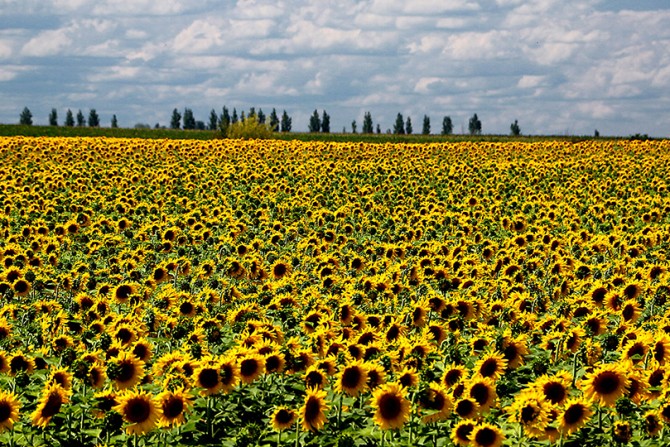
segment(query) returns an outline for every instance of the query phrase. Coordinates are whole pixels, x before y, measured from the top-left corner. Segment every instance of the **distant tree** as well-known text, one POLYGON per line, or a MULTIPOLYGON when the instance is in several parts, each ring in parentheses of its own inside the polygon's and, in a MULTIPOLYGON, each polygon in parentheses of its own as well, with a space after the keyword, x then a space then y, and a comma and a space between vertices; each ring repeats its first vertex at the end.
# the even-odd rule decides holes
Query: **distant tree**
POLYGON ((312 133, 319 132, 321 127, 321 121, 317 110, 314 110, 313 114, 310 117, 308 128, 310 133, 312 133))
POLYGON ((426 115, 424 115, 423 119, 422 134, 425 135, 429 135, 431 126, 430 123, 430 118, 426 115))
POLYGON ((442 125, 442 129, 441 134, 444 135, 451 135, 453 132, 453 124, 451 119, 448 115, 443 118, 442 125))
POLYGON ((172 113, 171 121, 170 124, 170 128, 173 129, 180 129, 181 125, 181 120, 182 116, 178 110, 179 109, 175 108, 172 113))
POLYGON ((351 124, 352 129, 352 133, 355 134, 357 133, 357 125, 356 120, 353 120, 351 124))
POLYGON ((401 113, 398 113, 395 123, 393 127, 393 134, 400 135, 405 133, 405 126, 403 117, 401 113))
POLYGON ((27 125, 29 126, 33 124, 32 118, 32 114, 28 108, 29 107, 24 107, 20 115, 20 124, 23 125, 27 125))
POLYGON ((88 122, 88 126, 91 127, 98 127, 100 126, 100 122, 99 117, 95 109, 90 109, 89 113, 88 122))
POLYGON ((265 124, 266 120, 266 116, 262 110, 263 109, 259 108, 257 116, 259 125, 260 124, 265 124))
POLYGON ((248 113, 247 118, 257 117, 255 116, 257 116, 256 112, 255 107, 250 107, 250 109, 248 113))
POLYGON ((206 125, 204 121, 200 120, 197 120, 195 123, 194 129, 200 130, 204 130, 206 129, 206 125))
POLYGON ((160 125, 158 122, 156 124, 155 122, 154 129, 160 129, 160 125))
POLYGON ((381 128, 379 122, 376 127, 376 132, 377 134, 381 134, 381 128))
POLYGON ((134 125, 134 129, 140 129, 142 130, 149 129, 152 127, 147 123, 143 123, 139 122, 141 123, 137 123, 134 125))
POLYGON ((372 119, 371 114, 368 110, 368 112, 365 112, 362 127, 362 133, 367 134, 369 134, 373 133, 373 121, 372 119))
POLYGON ((244 122, 246 118, 245 116, 245 112, 241 110, 240 115, 239 121, 244 122))
POLYGON ((111 127, 114 128, 118 128, 118 123, 117 116, 115 114, 112 116, 111 123, 111 127))
POLYGON ((518 123, 518 120, 514 119, 516 120, 510 125, 510 131, 512 136, 519 136, 521 133, 520 127, 518 123))
POLYGON ((292 128, 292 118, 288 115, 286 111, 284 110, 281 118, 281 122, 280 124, 281 128, 281 132, 290 132, 292 128))
POLYGON ((238 115, 235 107, 232 114, 230 123, 233 124, 237 122, 238 122, 238 115))
POLYGON ((52 126, 58 126, 57 117, 57 110, 54 108, 53 107, 49 115, 49 125, 52 126))
POLYGON ((330 117, 325 110, 322 111, 321 128, 321 132, 324 133, 330 133, 330 117))
POLYGON ((64 125, 70 127, 74 126, 74 119, 72 111, 69 108, 66 113, 66 117, 65 120, 64 125))
POLYGON ((77 126, 79 127, 83 127, 85 124, 85 119, 84 115, 81 110, 80 108, 76 116, 77 126))
POLYGON ((279 118, 278 116, 275 108, 273 108, 270 114, 269 119, 269 123, 271 128, 273 132, 275 132, 279 130, 279 118))
POLYGON ((599 138, 600 136, 600 134, 598 130, 596 129, 594 132, 594 136, 595 138, 599 138))
POLYGON ((196 122, 192 109, 188 108, 184 108, 183 121, 183 128, 191 130, 196 128, 196 122))
POLYGON ((219 122, 219 127, 223 135, 226 136, 228 132, 229 127, 232 123, 231 122, 231 117, 228 109, 225 105, 222 110, 222 113, 219 122))
POLYGON ((406 121, 405 128, 405 133, 409 135, 413 133, 413 129, 411 119, 412 118, 408 116, 406 121))
POLYGON ((482 124, 478 117, 476 113, 470 118, 469 122, 468 127, 470 135, 480 135, 482 130, 482 124))
POLYGON ((215 110, 213 108, 210 112, 208 127, 209 130, 216 130, 219 124, 219 118, 215 110))

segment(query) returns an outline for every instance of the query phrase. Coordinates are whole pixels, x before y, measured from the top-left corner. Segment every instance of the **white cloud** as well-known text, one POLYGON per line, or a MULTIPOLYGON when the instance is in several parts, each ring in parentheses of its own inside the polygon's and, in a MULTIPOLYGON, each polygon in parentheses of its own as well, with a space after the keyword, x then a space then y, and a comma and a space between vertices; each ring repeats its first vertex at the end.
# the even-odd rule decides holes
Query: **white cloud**
POLYGON ((53 56, 59 54, 71 44, 72 40, 68 33, 68 29, 58 29, 56 30, 48 30, 40 33, 28 41, 21 50, 21 54, 25 56, 41 57, 42 56, 53 56))
MULTIPOLYGON (((196 3, 183 0, 152 1, 148 0, 6 0, 0 3, 0 12, 13 27, 0 31, 0 60, 13 63, 0 69, 0 81, 19 110, 24 104, 41 102, 46 111, 34 111, 35 116, 47 116, 51 107, 63 98, 84 108, 104 99, 124 123, 146 121, 140 116, 121 118, 124 113, 140 114, 144 103, 158 121, 162 108, 168 115, 176 103, 207 111, 228 104, 295 110, 294 128, 307 127, 298 121, 316 108, 329 110, 335 129, 370 110, 385 130, 398 112, 412 114, 415 121, 425 113, 434 117, 450 114, 456 123, 465 122, 474 111, 481 113, 486 131, 508 133, 511 117, 518 117, 524 133, 552 131, 590 132, 608 119, 612 129, 631 129, 636 126, 631 117, 655 129, 636 128, 635 132, 667 132, 670 112, 670 6, 658 0, 658 11, 624 11, 601 0, 570 2, 558 0, 277 0, 202 0, 196 3)), ((8 115, 0 107, 0 120, 16 121, 15 113, 8 115)))

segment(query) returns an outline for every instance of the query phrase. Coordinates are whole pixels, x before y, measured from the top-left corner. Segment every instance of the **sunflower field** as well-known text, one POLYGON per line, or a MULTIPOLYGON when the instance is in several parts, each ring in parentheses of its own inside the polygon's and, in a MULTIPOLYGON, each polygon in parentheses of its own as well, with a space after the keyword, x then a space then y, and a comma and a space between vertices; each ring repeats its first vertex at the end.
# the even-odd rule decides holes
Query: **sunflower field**
POLYGON ((670 249, 670 141, 623 141, 390 144, 225 140, 167 140, 0 137, 0 443, 7 446, 477 446, 658 446, 670 433, 670 249))

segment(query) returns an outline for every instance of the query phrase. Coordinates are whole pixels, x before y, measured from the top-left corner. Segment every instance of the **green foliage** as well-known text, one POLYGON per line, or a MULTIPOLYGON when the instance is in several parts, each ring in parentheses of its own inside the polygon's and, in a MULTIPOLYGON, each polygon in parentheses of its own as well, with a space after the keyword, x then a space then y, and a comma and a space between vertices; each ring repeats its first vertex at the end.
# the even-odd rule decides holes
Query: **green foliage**
POLYGON ((53 126, 57 126, 58 125, 57 118, 57 110, 54 108, 53 107, 49 115, 49 125, 53 126))
POLYGON ((518 120, 516 120, 510 125, 510 129, 511 135, 515 136, 519 136, 521 133, 520 127, 518 123, 518 120))
POLYGON ((310 118, 308 128, 310 133, 315 133, 320 131, 321 125, 321 121, 317 110, 314 110, 314 111, 310 118))
POLYGON ((397 135, 401 135, 405 134, 404 121, 403 117, 401 113, 398 113, 393 129, 393 134, 397 135))
POLYGON ((447 116, 443 118, 441 135, 451 135, 453 132, 453 125, 451 117, 447 116))
POLYGON ((247 139, 267 139, 273 137, 272 127, 268 124, 260 123, 258 120, 256 115, 252 115, 241 121, 239 121, 228 126, 227 132, 224 136, 228 138, 238 139, 242 138, 247 139))
POLYGON ((77 126, 79 127, 83 127, 85 123, 85 120, 83 112, 79 108, 77 115, 76 114, 77 126))
POLYGON ((19 121, 21 125, 27 125, 29 126, 33 124, 32 118, 32 114, 28 108, 29 107, 24 107, 24 108, 20 115, 20 121, 19 121))
POLYGON ((422 134, 425 135, 429 135, 431 130, 430 119, 427 115, 424 115, 423 121, 422 134))
POLYGON ((181 117, 182 117, 177 108, 176 107, 173 111, 171 119, 170 128, 173 129, 179 129, 181 125, 181 117))
POLYGON ((99 117, 95 109, 91 109, 89 113, 88 122, 88 126, 91 127, 99 127, 100 124, 99 117))
POLYGON ((482 124, 478 117, 476 113, 470 118, 468 127, 470 135, 481 135, 482 129, 482 124))
POLYGON ((366 112, 365 111, 362 128, 362 132, 365 134, 372 134, 373 132, 373 123, 370 111, 366 112))
POLYGON ((65 126, 72 127, 74 126, 74 117, 72 111, 69 109, 68 108, 66 115, 65 122, 65 126))

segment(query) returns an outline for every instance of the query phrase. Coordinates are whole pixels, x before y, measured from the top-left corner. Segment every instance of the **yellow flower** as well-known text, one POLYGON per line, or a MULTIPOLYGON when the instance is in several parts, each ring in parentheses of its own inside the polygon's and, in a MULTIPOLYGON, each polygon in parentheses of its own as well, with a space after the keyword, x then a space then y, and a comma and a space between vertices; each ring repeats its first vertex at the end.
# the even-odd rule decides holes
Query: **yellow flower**
POLYGON ((118 397, 118 404, 112 409, 120 414, 125 422, 129 424, 126 428, 126 433, 140 435, 148 433, 156 427, 158 421, 162 414, 161 407, 151 395, 145 391, 127 391, 118 397))
POLYGON ((379 425, 381 429, 401 429, 409 419, 410 409, 410 403, 406 396, 406 389, 401 385, 397 383, 388 383, 377 388, 373 393, 372 406, 375 410, 374 421, 379 425))

